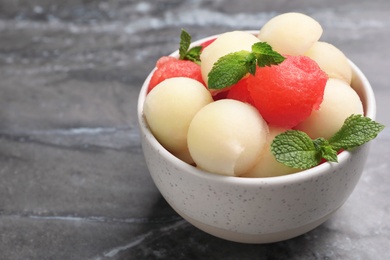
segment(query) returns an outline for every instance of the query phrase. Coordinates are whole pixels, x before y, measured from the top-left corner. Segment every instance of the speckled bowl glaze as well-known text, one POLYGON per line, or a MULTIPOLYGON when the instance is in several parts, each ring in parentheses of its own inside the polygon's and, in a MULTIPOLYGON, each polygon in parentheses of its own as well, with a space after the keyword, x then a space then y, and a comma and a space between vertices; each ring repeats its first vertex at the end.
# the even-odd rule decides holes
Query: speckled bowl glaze
MULTIPOLYGON (((140 92, 138 103, 138 117, 144 156, 153 181, 163 196, 173 209, 185 219, 198 228, 210 234, 228 240, 245 243, 269 243, 289 239, 300 235, 313 229, 329 219, 334 212, 342 206, 354 189, 361 176, 369 150, 370 142, 351 151, 345 151, 339 154, 339 163, 325 163, 311 169, 285 176, 265 178, 246 178, 222 176, 205 172, 183 162, 167 151, 154 137, 148 127, 143 115, 143 105, 151 73, 144 83, 140 92)), ((364 105, 366 116, 375 119, 376 109, 375 97, 369 82, 359 68, 351 62, 353 70, 353 87, 358 93, 364 105)), ((217 36, 212 36, 196 42, 192 45, 198 45, 202 42, 217 36)), ((171 56, 177 56, 178 52, 173 52, 171 56)))

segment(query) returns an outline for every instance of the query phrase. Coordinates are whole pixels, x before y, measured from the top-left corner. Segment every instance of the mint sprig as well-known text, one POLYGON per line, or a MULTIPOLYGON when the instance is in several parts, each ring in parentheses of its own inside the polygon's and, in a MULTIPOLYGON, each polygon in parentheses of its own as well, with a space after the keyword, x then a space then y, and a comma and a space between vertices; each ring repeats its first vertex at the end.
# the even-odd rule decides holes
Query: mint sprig
POLYGON ((318 138, 313 140, 304 132, 296 130, 289 130, 276 136, 271 145, 271 150, 277 161, 278 161, 292 168, 307 169, 316 166, 320 163, 322 158, 332 162, 337 162, 337 152, 342 149, 347 150, 361 145, 373 139, 383 130, 385 126, 367 117, 360 115, 352 115, 346 119, 343 125, 338 132, 333 135, 329 140, 322 138, 318 138))
POLYGON ((199 64, 200 62, 200 55, 202 48, 202 46, 197 46, 190 48, 192 38, 190 34, 183 29, 182 29, 180 38, 179 49, 179 59, 182 60, 189 60, 199 64))
POLYGON ((252 45, 252 51, 256 56, 257 61, 257 65, 260 67, 270 66, 273 65, 277 65, 284 61, 286 59, 282 55, 272 49, 272 48, 268 43, 264 42, 259 42, 252 45))
POLYGON ((280 64, 286 59, 280 54, 272 49, 272 48, 267 42, 258 42, 252 45, 251 51, 244 50, 228 54, 219 58, 212 68, 208 75, 208 89, 222 89, 234 85, 248 73, 255 75, 256 70, 256 66, 262 67, 280 64))
POLYGON ((255 73, 256 67, 256 60, 255 56, 251 53, 243 50, 243 51, 236 52, 228 54, 219 59, 214 65, 213 69, 209 72, 208 79, 208 89, 221 89, 232 85, 236 83, 245 76, 248 72, 255 73))

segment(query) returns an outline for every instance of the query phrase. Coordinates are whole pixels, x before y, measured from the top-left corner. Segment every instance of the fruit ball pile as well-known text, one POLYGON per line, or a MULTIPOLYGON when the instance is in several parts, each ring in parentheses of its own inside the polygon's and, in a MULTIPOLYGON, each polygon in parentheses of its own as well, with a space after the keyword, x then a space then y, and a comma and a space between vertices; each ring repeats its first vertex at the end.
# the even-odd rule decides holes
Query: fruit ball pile
POLYGON ((189 60, 180 60, 174 57, 163 57, 158 60, 155 71, 151 78, 147 96, 144 105, 144 116, 154 136, 165 148, 180 159, 210 173, 232 176, 251 177, 267 177, 284 175, 300 171, 277 162, 270 151, 270 144, 275 136, 290 129, 300 130, 308 134, 312 139, 320 137, 329 138, 343 125, 344 120, 352 114, 363 114, 363 108, 360 98, 351 86, 352 71, 346 56, 336 47, 328 43, 319 41, 323 31, 321 25, 311 17, 298 13, 286 13, 277 16, 268 21, 256 35, 243 31, 233 31, 222 34, 215 39, 202 44, 203 49, 200 55, 200 64, 189 60), (261 67, 257 66, 255 76, 249 73, 235 84, 217 91, 208 89, 208 75, 216 61, 227 54, 243 50, 250 51, 253 44, 259 42, 266 42, 276 51, 285 57, 284 61, 278 65, 261 67))

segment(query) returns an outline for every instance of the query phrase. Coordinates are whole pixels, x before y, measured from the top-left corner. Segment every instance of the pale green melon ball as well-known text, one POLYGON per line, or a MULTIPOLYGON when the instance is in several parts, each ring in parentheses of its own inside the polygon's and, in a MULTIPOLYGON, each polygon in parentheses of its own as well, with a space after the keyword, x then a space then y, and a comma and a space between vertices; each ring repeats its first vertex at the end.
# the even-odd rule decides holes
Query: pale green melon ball
POLYGON ((271 144, 273 140, 277 135, 289 130, 289 129, 269 125, 269 135, 267 135, 266 143, 259 160, 254 167, 244 174, 243 173, 242 177, 273 177, 285 175, 293 173, 300 171, 299 169, 292 168, 285 165, 277 161, 271 151, 271 144))
POLYGON ((268 126, 256 109, 250 105, 239 101, 228 99, 223 99, 207 105, 198 112, 193 119, 190 125, 188 133, 188 145, 190 153, 197 166, 202 169, 209 172, 224 175, 235 176, 239 176, 251 169, 257 162, 265 144, 268 131, 268 126))
POLYGON ((319 41, 319 42, 314 43, 312 47, 304 54, 315 61, 316 61, 322 70, 327 73, 330 78, 335 78, 343 80, 349 85, 351 84, 352 74, 352 70, 347 58, 346 57, 343 52, 333 45, 328 43, 319 41))
POLYGON ((213 101, 210 93, 203 84, 191 78, 180 77, 167 79, 162 82, 155 87, 151 91, 146 97, 144 105, 144 115, 149 126, 153 134, 160 143, 169 151, 184 161, 191 164, 193 161, 188 151, 187 140, 187 134, 190 123, 197 112, 203 107, 213 101))
POLYGON ((258 37, 261 41, 266 42, 271 45, 274 50, 282 54, 293 55, 302 55, 321 37, 323 30, 320 24, 315 20, 309 16, 299 13, 285 13, 277 16, 271 19, 263 26, 259 32, 258 37))

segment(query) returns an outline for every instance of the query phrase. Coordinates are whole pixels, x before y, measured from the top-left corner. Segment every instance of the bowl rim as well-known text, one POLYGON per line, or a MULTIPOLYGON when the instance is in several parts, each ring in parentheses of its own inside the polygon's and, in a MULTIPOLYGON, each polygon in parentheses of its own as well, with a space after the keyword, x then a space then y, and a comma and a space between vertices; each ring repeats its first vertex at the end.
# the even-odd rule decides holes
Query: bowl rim
MULTIPOLYGON (((294 173, 280 176, 269 177, 249 178, 234 176, 225 176, 207 172, 188 164, 176 157, 163 147, 152 134, 147 124, 143 114, 143 106, 147 92, 149 82, 156 68, 154 68, 148 75, 143 84, 139 93, 137 108, 137 114, 139 127, 144 138, 154 147, 158 150, 160 155, 180 169, 192 175, 210 182, 220 182, 237 185, 241 185, 257 186, 266 184, 271 185, 286 185, 290 183, 297 183, 307 181, 313 178, 327 173, 335 167, 342 164, 350 159, 354 151, 360 147, 347 151, 342 151, 338 156, 338 163, 326 162, 312 168, 294 173)), ((355 63, 348 59, 352 69, 353 75, 353 81, 359 80, 363 88, 358 94, 362 100, 363 105, 365 109, 365 116, 375 120, 376 114, 376 102, 374 93, 371 85, 365 75, 355 63)), ((212 39, 217 38, 220 34, 209 36, 193 42, 190 47, 195 46, 212 39)), ((178 57, 179 51, 177 50, 167 56, 178 57)), ((243 30, 246 32, 256 35, 258 31, 252 30, 243 30)))

